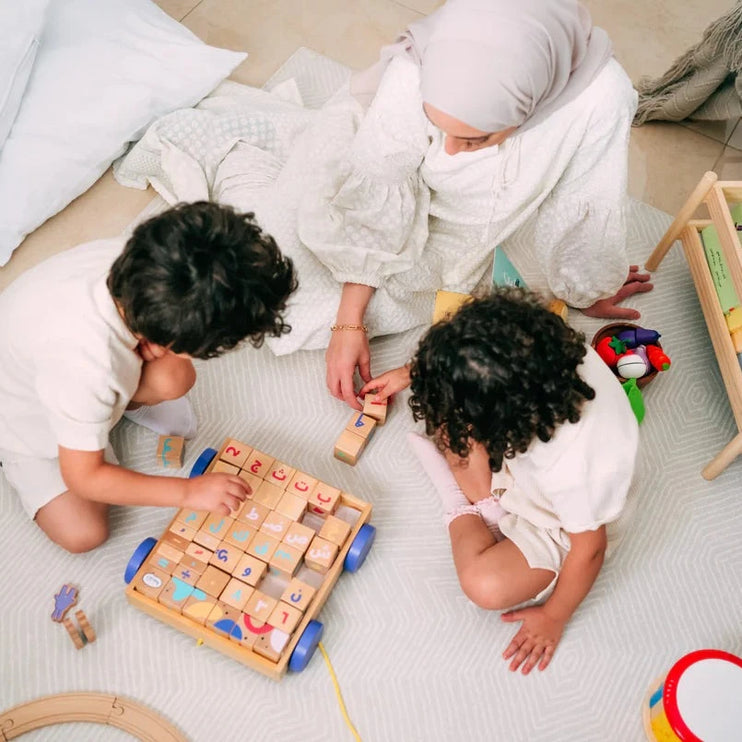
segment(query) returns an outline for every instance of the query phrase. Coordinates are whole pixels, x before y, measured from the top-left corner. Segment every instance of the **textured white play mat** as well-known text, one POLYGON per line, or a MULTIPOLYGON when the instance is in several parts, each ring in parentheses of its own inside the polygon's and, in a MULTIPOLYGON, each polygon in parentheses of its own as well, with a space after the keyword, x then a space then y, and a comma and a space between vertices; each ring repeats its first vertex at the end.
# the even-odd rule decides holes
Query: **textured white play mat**
MULTIPOLYGON (((325 392, 323 351, 300 352, 277 359, 269 350, 242 349, 199 366, 199 379, 191 397, 201 422, 198 436, 187 444, 184 476, 202 449, 234 436, 372 503, 377 540, 360 572, 342 575, 320 616, 325 626, 324 644, 334 665, 349 713, 363 740, 377 742, 578 742, 629 742, 642 739, 641 704, 650 684, 686 652, 711 646, 742 655, 742 460, 735 463, 714 482, 703 481, 699 471, 736 431, 682 251, 676 246, 654 276, 655 291, 638 299, 643 325, 659 330, 673 366, 648 386, 636 512, 632 528, 572 620, 548 671, 525 676, 510 673, 501 655, 515 629, 470 603, 459 590, 437 497, 404 444, 413 423, 401 398, 354 469, 332 458, 332 445, 349 418, 349 410, 325 392)), ((209 649, 130 606, 124 599, 123 571, 133 550, 145 536, 159 536, 173 513, 152 508, 113 509, 111 541, 89 555, 67 556, 42 537, 0 475, 0 711, 45 694, 79 691, 119 694, 148 705, 196 742, 336 742, 353 739, 341 715, 329 673, 318 651, 304 672, 287 675, 279 684, 209 649), (62 626, 52 622, 53 596, 65 582, 80 588, 79 603, 99 635, 96 643, 76 651, 62 626)), ((301 73, 302 96, 309 103, 335 87, 346 71, 325 58, 300 49, 272 82, 301 73)), ((156 435, 124 420, 112 437, 124 465, 155 474, 156 435)), ((632 261, 643 263, 671 217, 635 201, 630 211, 632 261)), ((111 727, 77 724, 36 731, 23 739, 93 741, 131 739, 111 727)), ((422 329, 373 341, 374 373, 405 362, 422 329)), ((591 336, 603 323, 572 312, 571 321, 591 336)))

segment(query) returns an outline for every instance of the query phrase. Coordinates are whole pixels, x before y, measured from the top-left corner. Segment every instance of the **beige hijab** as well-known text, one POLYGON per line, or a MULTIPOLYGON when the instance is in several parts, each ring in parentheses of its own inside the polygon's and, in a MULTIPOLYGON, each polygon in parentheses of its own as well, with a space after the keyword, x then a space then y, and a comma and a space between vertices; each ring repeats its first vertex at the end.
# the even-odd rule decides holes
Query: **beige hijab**
POLYGON ((395 55, 406 54, 421 65, 421 89, 423 100, 438 109, 483 132, 493 132, 517 126, 519 133, 539 123, 585 89, 612 55, 611 41, 603 30, 592 26, 588 11, 577 0, 449 0, 439 9, 411 26, 396 43, 383 49, 378 63, 368 70, 353 75, 350 91, 365 105, 369 104, 389 60, 395 55))

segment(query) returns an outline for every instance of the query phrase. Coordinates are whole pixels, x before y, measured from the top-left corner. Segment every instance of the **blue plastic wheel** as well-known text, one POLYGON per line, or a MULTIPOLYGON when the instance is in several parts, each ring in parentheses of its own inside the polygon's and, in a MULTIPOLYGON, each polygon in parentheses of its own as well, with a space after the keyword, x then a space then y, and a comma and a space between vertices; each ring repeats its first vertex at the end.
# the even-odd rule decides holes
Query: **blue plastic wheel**
POLYGON ((157 542, 157 538, 149 537, 141 542, 132 555, 125 570, 124 580, 126 584, 129 584, 152 550, 157 542))
POLYGON ((206 448, 201 453, 194 464, 189 474, 189 478, 193 478, 202 475, 218 452, 216 449, 210 448, 206 448))
POLYGON ((354 539, 344 560, 344 570, 352 573, 357 571, 362 565, 374 541, 376 533, 376 528, 369 524, 363 524, 358 533, 354 539))
POLYGON ((289 660, 288 669, 294 672, 300 672, 305 669, 312 657, 322 636, 324 628, 323 624, 316 620, 311 620, 308 624, 293 651, 289 660))

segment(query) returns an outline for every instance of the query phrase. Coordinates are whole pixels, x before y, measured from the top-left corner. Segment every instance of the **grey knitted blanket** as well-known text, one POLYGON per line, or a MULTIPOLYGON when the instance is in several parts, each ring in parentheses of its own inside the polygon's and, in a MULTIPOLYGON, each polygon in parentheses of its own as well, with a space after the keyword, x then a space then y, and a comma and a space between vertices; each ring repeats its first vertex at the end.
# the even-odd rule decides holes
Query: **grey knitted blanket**
POLYGON ((737 118, 742 115, 742 2, 738 2, 729 12, 708 26, 700 42, 686 52, 660 77, 655 79, 643 78, 636 87, 639 93, 639 103, 633 124, 637 126, 651 120, 680 121, 684 119, 705 120, 723 120, 737 118))

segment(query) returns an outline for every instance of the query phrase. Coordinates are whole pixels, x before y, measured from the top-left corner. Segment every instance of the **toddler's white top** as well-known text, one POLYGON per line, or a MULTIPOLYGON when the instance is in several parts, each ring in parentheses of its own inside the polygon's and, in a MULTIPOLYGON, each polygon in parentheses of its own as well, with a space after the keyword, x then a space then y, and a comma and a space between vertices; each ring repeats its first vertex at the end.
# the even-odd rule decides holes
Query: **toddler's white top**
POLYGON ((576 423, 563 423, 549 442, 534 441, 526 452, 505 461, 515 483, 501 496, 500 503, 506 511, 521 516, 537 527, 548 530, 568 548, 568 541, 560 531, 581 532, 592 530, 617 519, 623 510, 634 472, 639 440, 638 423, 622 387, 612 372, 592 348, 588 348, 583 364, 579 368, 580 375, 596 392, 594 400, 585 402, 580 420, 576 423))
POLYGON ((138 386, 142 361, 135 351, 137 340, 124 323, 106 286, 106 281, 111 264, 123 248, 124 240, 118 238, 91 242, 60 253, 24 273, 0 295, 0 347, 3 353, 0 368, 0 449, 25 455, 52 458, 58 455, 58 445, 75 450, 97 451, 105 448, 110 430, 120 418, 138 386))

